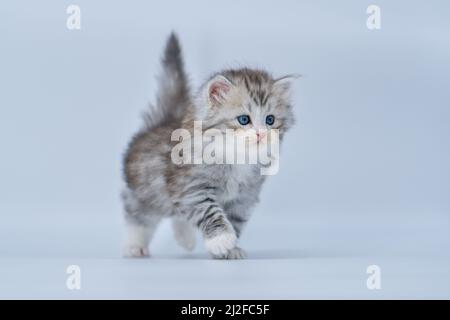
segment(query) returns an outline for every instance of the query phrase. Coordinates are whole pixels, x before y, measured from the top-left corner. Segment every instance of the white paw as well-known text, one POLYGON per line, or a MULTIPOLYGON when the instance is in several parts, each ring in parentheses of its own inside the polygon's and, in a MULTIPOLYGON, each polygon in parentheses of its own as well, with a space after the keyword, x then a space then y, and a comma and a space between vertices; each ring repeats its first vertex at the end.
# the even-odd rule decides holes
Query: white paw
POLYGON ((225 256, 230 250, 234 248, 236 244, 237 238, 235 234, 230 232, 223 232, 211 238, 205 238, 205 245, 207 249, 212 255, 216 257, 225 256))
POLYGON ((246 251, 239 247, 234 247, 233 249, 229 250, 226 256, 222 257, 222 259, 233 259, 231 260, 243 259, 247 258, 247 256, 246 251))
POLYGON ((180 220, 178 219, 174 219, 172 224, 175 238, 178 244, 186 250, 191 251, 195 248, 196 242, 196 230, 191 224, 186 221, 180 220))
POLYGON ((123 250, 123 256, 129 258, 138 258, 149 257, 149 252, 148 248, 141 247, 136 245, 126 245, 123 250))

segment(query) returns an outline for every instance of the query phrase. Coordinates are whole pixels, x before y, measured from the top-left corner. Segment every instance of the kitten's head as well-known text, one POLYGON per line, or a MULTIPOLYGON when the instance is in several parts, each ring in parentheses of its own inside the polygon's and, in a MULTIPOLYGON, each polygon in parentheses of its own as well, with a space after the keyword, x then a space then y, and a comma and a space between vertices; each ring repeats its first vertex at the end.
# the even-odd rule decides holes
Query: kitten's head
POLYGON ((198 105, 200 105, 199 116, 203 122, 205 128, 213 128, 221 130, 232 129, 238 132, 244 132, 251 129, 264 136, 265 130, 278 129, 281 138, 294 122, 293 112, 290 103, 290 86, 294 76, 288 76, 276 79, 263 70, 245 69, 227 70, 216 74, 202 87, 198 105))

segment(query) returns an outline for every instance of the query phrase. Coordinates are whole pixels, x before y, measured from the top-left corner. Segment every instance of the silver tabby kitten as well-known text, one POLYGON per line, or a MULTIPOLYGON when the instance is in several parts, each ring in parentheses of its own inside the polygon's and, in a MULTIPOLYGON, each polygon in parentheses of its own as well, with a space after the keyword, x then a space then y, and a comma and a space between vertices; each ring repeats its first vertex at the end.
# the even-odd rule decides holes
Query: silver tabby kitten
POLYGON ((172 132, 180 127, 192 132, 194 121, 202 121, 203 129, 213 128, 223 131, 230 128, 238 131, 269 129, 278 129, 280 138, 293 123, 293 115, 289 101, 290 76, 275 79, 265 71, 245 68, 233 70, 226 70, 215 74, 202 86, 196 95, 191 94, 184 69, 179 42, 173 33, 168 40, 162 60, 163 71, 159 81, 156 107, 145 115, 146 124, 133 138, 129 145, 124 158, 124 174, 127 188, 122 193, 126 215, 127 236, 123 254, 128 257, 141 257, 149 255, 148 246, 154 232, 162 218, 171 217, 176 241, 186 249, 191 250, 195 247, 196 229, 201 231, 207 249, 214 258, 229 259, 245 259, 246 253, 237 246, 237 240, 250 216, 250 211, 257 201, 265 176, 260 174, 259 164, 174 164, 170 156, 175 143, 171 138, 172 132))

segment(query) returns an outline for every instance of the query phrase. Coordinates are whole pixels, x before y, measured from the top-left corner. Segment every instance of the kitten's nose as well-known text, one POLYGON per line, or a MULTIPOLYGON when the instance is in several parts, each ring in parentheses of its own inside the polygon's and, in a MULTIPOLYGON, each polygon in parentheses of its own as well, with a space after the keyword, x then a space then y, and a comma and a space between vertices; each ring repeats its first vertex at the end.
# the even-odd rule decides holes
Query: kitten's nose
POLYGON ((264 133, 266 132, 258 132, 256 133, 257 137, 257 140, 258 142, 264 138, 266 134, 264 133))

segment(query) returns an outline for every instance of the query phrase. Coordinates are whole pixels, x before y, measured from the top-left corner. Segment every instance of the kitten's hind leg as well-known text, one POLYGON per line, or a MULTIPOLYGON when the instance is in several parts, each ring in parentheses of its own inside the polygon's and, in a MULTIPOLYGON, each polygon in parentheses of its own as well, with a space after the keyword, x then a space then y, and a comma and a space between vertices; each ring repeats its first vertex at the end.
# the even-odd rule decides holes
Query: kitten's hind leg
POLYGON ((123 248, 123 257, 146 257, 150 256, 148 247, 154 233, 162 218, 162 216, 148 210, 141 202, 139 202, 131 191, 127 190, 123 195, 126 213, 125 216, 126 231, 125 240, 123 248))
POLYGON ((174 217, 172 220, 172 225, 174 233, 175 238, 178 244, 186 250, 191 251, 195 248, 196 242, 196 230, 192 224, 187 220, 182 218, 174 217))
POLYGON ((148 247, 150 242, 157 227, 161 219, 161 218, 156 216, 146 219, 145 223, 141 223, 136 221, 126 221, 126 237, 123 249, 123 253, 124 257, 147 257, 150 255, 148 247))

